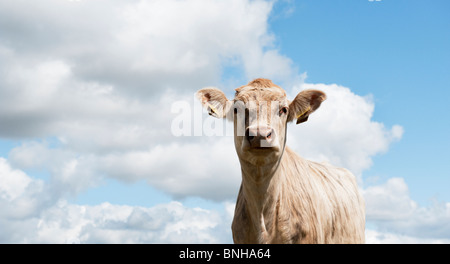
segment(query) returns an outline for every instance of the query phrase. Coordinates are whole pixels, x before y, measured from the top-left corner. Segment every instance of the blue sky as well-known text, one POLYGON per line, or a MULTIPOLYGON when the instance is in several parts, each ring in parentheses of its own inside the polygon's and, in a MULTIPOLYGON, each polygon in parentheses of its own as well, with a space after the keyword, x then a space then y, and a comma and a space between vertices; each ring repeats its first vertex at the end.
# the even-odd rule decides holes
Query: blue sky
POLYGON ((308 88, 322 89, 329 96, 323 107, 302 126, 289 125, 288 145, 307 158, 348 168, 357 176, 367 204, 367 241, 371 243, 450 243, 450 153, 450 123, 448 118, 450 93, 450 4, 446 1, 357 0, 253 1, 248 0, 212 1, 189 0, 119 1, 65 1, 45 0, 29 3, 0 1, 0 156, 0 242, 5 243, 155 243, 231 243, 230 225, 240 180, 240 171, 231 136, 175 137, 169 130, 176 115, 170 108, 174 102, 183 101, 195 107, 194 92, 206 86, 218 86, 231 97, 235 88, 257 77, 269 78, 282 85, 289 95, 308 88))

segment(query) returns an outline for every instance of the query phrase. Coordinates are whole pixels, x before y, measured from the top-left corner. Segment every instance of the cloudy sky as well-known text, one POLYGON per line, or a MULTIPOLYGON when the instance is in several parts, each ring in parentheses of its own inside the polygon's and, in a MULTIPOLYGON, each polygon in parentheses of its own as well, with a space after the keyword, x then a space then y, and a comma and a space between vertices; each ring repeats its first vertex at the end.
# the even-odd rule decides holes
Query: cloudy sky
POLYGON ((0 0, 0 243, 231 243, 231 224, 240 178, 240 170, 231 135, 210 135, 192 124, 190 136, 175 136, 173 123, 180 115, 178 105, 187 105, 193 112, 188 114, 197 124, 229 128, 226 123, 213 123, 205 113, 195 114, 199 105, 194 99, 194 92, 206 86, 220 87, 231 99, 235 88, 257 77, 269 78, 284 87, 291 99, 301 90, 309 88, 322 89, 329 98, 305 124, 288 126, 288 145, 304 157, 348 168, 355 174, 366 199, 367 215, 366 241, 370 243, 450 243, 450 123, 447 115, 450 111, 450 3, 446 0, 317 1, 209 0, 154 0, 148 1, 64 0, 14 1, 0 0))

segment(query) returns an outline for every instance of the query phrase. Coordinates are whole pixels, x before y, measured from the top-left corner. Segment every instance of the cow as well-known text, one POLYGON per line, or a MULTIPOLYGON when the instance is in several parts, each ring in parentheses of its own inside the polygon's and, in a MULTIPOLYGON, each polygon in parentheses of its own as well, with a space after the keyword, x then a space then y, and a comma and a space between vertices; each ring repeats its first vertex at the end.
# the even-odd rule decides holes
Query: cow
POLYGON ((229 100, 219 88, 210 87, 199 90, 196 95, 209 114, 217 118, 227 118, 234 123, 234 141, 241 168, 242 179, 236 203, 234 218, 232 224, 233 243, 277 243, 281 244, 328 243, 365 243, 365 207, 363 198, 359 191, 354 175, 346 169, 335 167, 327 163, 320 163, 307 160, 298 155, 286 145, 287 123, 295 120, 297 124, 306 122, 311 114, 318 109, 327 96, 320 90, 303 90, 290 102, 286 97, 286 92, 279 86, 274 84, 271 80, 258 78, 236 89, 234 100, 229 100))

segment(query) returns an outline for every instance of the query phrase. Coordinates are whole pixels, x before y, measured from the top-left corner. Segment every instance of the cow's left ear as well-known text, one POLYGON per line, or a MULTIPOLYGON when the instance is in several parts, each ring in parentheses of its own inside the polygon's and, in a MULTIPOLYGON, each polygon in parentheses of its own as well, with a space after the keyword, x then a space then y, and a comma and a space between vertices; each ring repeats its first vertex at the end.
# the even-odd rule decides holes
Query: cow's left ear
POLYGON ((212 87, 206 87, 197 91, 196 96, 201 102, 204 108, 207 108, 208 114, 217 118, 225 118, 227 114, 227 109, 229 105, 228 103, 229 101, 225 95, 220 89, 212 87))
POLYGON ((317 90, 305 90, 300 92, 290 104, 289 107, 289 113, 287 121, 289 122, 297 119, 296 124, 302 123, 308 120, 309 115, 317 109, 318 109, 323 101, 326 100, 326 95, 324 92, 317 90))

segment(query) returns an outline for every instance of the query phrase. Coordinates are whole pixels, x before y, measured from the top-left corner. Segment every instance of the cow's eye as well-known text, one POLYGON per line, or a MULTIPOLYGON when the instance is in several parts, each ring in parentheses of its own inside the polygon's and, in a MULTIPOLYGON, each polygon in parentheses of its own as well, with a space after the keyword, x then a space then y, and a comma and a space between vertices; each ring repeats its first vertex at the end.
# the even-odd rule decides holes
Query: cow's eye
POLYGON ((280 108, 279 115, 280 116, 287 113, 288 110, 287 107, 283 107, 281 110, 280 108))

